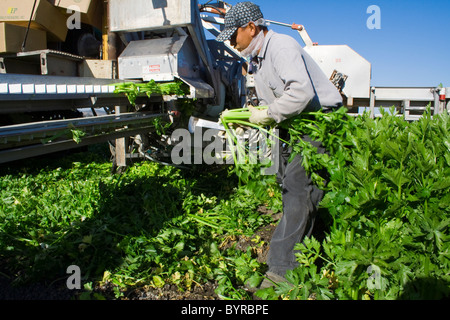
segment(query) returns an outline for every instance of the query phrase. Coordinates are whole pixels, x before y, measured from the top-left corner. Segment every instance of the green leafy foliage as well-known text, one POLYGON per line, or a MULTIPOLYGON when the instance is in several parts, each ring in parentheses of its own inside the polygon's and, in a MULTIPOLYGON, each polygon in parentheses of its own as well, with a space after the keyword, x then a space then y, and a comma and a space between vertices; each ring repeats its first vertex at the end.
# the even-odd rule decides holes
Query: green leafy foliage
POLYGON ((266 298, 278 298, 303 299, 307 298, 358 299, 441 299, 450 295, 449 234, 450 165, 449 158, 450 145, 449 114, 445 113, 432 118, 429 111, 417 122, 407 122, 391 110, 390 115, 384 111, 381 118, 372 119, 367 115, 353 118, 346 115, 345 108, 331 114, 313 113, 299 116, 288 124, 292 139, 297 142, 305 134, 323 143, 329 154, 317 154, 310 142, 294 144, 294 150, 303 155, 303 164, 327 193, 321 203, 323 219, 330 224, 323 241, 307 239, 296 247, 299 266, 287 276, 287 281, 294 287, 283 284, 273 290, 266 290, 258 294, 266 298))
POLYGON ((133 105, 135 104, 136 100, 139 95, 146 95, 149 97, 152 95, 177 95, 184 96, 189 92, 187 87, 184 83, 180 81, 168 82, 157 82, 153 80, 145 83, 131 82, 127 82, 113 85, 115 86, 115 93, 125 94, 129 100, 129 102, 133 105))
MULTIPOLYGON (((239 236, 252 236, 258 228, 272 222, 270 218, 256 212, 263 203, 278 213, 281 209, 280 192, 273 176, 260 176, 259 166, 243 165, 239 171, 230 166, 219 172, 200 170, 191 172, 147 162, 133 164, 123 175, 111 175, 108 157, 97 151, 51 160, 12 164, 0 169, 0 271, 22 282, 48 278, 52 280, 66 276, 66 267, 75 264, 81 267, 85 289, 83 298, 97 299, 101 297, 92 290, 95 285, 112 284, 116 298, 124 297, 127 289, 146 285, 157 288, 173 283, 184 291, 208 281, 217 281, 217 293, 224 299, 251 299, 243 284, 257 285, 261 281, 265 266, 257 261, 251 249, 244 252, 233 246, 224 248, 224 240, 239 236)), ((431 117, 429 111, 417 122, 407 122, 392 111, 372 120, 368 115, 351 118, 344 108, 332 113, 305 113, 285 124, 289 130, 294 151, 303 155, 303 162, 314 180, 325 192, 319 216, 326 226, 323 232, 306 239, 295 247, 299 267, 287 273, 285 282, 257 293, 262 299, 441 299, 449 296, 450 152, 450 118, 447 113, 431 117), (329 152, 319 155, 311 143, 301 141, 305 134, 322 143, 329 152)))
MULTIPOLYGON (((0 271, 14 279, 17 284, 43 280, 52 281, 67 277, 66 270, 69 265, 80 266, 83 284, 90 284, 81 298, 98 299, 92 288, 108 284, 114 288, 115 298, 122 298, 128 290, 138 287, 148 286, 159 288, 167 284, 174 284, 182 290, 188 290, 207 281, 218 281, 218 294, 235 299, 248 299, 249 295, 242 287, 246 279, 261 274, 261 266, 252 252, 243 252, 234 248, 225 249, 220 246, 226 238, 252 235, 258 228, 271 222, 270 216, 261 215, 257 209, 262 204, 280 206, 276 191, 270 199, 258 186, 238 186, 238 181, 228 166, 214 174, 203 168, 194 168, 190 171, 148 162, 134 163, 125 173, 112 175, 108 151, 94 149, 87 153, 81 153, 62 158, 35 160, 31 166, 29 162, 20 162, 0 168, 0 271)), ((268 180, 262 187, 275 189, 274 183, 268 180)))

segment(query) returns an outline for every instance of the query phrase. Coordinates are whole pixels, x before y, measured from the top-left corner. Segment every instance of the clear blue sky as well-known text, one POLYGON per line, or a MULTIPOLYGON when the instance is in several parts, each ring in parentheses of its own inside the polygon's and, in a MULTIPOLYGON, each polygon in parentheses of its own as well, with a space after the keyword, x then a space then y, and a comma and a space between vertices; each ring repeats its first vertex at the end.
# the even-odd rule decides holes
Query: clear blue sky
MULTIPOLYGON (((325 45, 348 45, 372 64, 372 86, 409 86, 414 87, 427 86, 436 86, 441 83, 446 87, 450 87, 450 1, 446 0, 437 1, 375 0, 371 1, 359 0, 344 0, 340 1, 332 0, 313 1, 285 0, 254 0, 261 8, 266 19, 288 23, 295 23, 304 25, 313 42, 325 45), (367 13, 367 8, 371 5, 377 5, 381 11, 381 29, 371 30, 367 28, 367 21, 371 15, 367 13)), ((269 27, 278 32, 290 34, 304 45, 298 33, 289 28, 272 25, 269 27)), ((232 5, 245 0, 224 0, 232 5)))

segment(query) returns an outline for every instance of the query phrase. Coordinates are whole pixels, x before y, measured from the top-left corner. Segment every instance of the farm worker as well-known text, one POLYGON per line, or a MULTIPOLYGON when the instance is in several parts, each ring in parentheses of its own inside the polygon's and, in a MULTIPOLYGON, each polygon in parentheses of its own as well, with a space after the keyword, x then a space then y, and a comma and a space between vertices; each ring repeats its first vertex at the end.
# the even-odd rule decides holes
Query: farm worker
MULTIPOLYGON (((260 110, 250 106, 251 112, 250 122, 259 125, 276 125, 305 111, 316 111, 322 109, 325 113, 342 105, 342 97, 336 88, 319 67, 294 38, 269 30, 259 6, 251 2, 241 2, 232 7, 225 16, 225 28, 216 39, 219 43, 230 39, 230 44, 249 61, 249 67, 254 75, 256 93, 259 101, 259 105, 268 106, 268 109, 260 110)), ((267 261, 268 269, 265 277, 273 281, 265 279, 259 287, 263 288, 272 285, 272 281, 276 282, 284 282, 286 270, 291 270, 298 266, 295 256, 294 245, 304 240, 304 236, 310 236, 313 229, 318 206, 323 197, 323 191, 313 184, 309 175, 305 172, 300 154, 292 162, 288 162, 292 149, 281 143, 279 153, 280 161, 277 177, 282 189, 283 215, 272 237, 267 261)), ((287 130, 280 129, 280 137, 289 142, 287 130)), ((320 143, 313 142, 320 153, 326 152, 320 143)), ((303 140, 312 142, 306 135, 303 140)))

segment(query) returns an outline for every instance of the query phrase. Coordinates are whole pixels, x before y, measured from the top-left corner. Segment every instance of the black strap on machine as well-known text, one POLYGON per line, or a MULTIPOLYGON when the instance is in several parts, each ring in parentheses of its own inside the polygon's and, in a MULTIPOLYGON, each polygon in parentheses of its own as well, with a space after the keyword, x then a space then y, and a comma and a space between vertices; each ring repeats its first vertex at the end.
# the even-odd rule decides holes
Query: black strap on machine
POLYGON ((31 13, 31 15, 28 24, 26 32, 23 43, 22 42, 21 52, 24 52, 29 32, 35 9, 37 2, 37 0, 35 0, 34 3, 31 13))

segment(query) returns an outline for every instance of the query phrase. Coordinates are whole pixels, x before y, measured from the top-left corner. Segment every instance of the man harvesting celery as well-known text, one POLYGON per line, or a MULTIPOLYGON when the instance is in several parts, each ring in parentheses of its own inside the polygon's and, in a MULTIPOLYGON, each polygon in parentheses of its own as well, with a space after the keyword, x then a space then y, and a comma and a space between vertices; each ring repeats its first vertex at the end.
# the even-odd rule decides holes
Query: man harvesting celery
MULTIPOLYGON (((296 40, 289 36, 276 33, 267 28, 263 15, 258 6, 250 2, 242 2, 232 7, 225 17, 225 27, 216 40, 220 42, 230 40, 231 45, 249 60, 249 67, 254 74, 256 91, 261 106, 267 106, 267 108, 249 107, 251 114, 248 121, 256 125, 267 126, 280 124, 304 111, 331 110, 342 105, 342 98, 338 91, 308 54, 303 49, 296 40)), ((267 262, 269 268, 265 277, 273 281, 264 280, 260 288, 268 287, 273 282, 285 282, 285 272, 298 266, 294 253, 294 246, 312 233, 317 209, 324 192, 314 185, 302 165, 301 155, 296 155, 293 161, 288 160, 293 149, 285 144, 280 144, 280 166, 277 176, 282 187, 283 205, 283 216, 272 237, 267 262)), ((289 142, 288 131, 280 128, 280 138, 289 142)), ((326 152, 318 142, 312 142, 319 152, 326 152)), ((310 137, 304 136, 304 140, 311 141, 310 137)))

